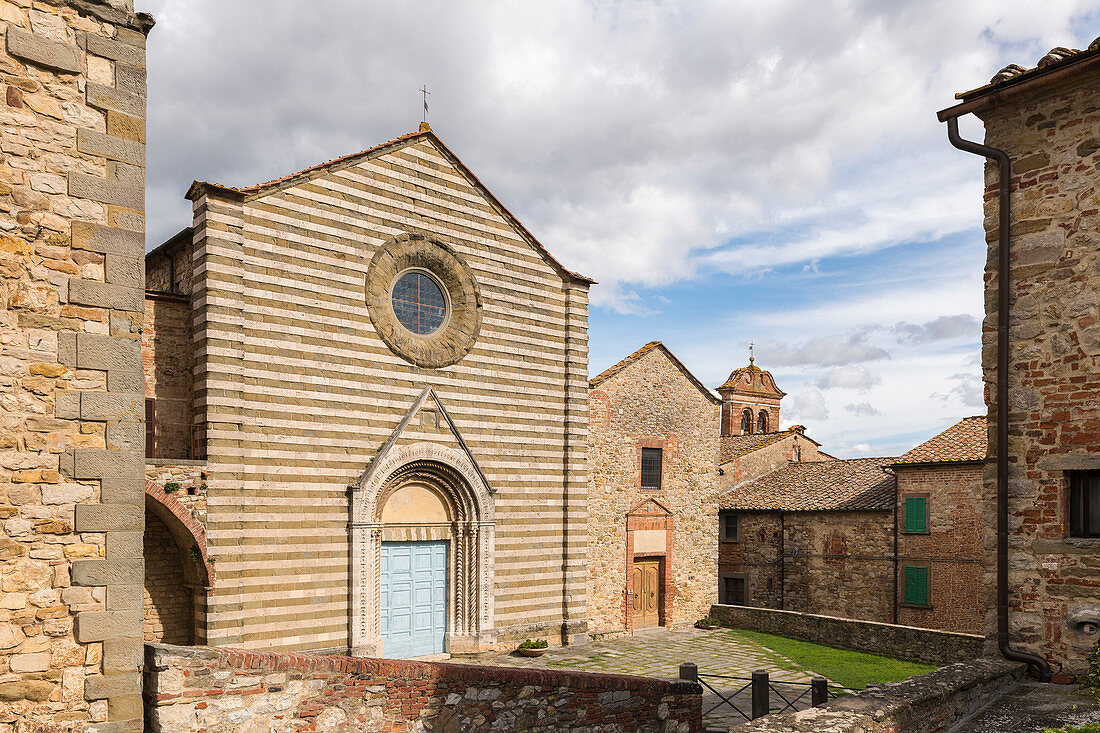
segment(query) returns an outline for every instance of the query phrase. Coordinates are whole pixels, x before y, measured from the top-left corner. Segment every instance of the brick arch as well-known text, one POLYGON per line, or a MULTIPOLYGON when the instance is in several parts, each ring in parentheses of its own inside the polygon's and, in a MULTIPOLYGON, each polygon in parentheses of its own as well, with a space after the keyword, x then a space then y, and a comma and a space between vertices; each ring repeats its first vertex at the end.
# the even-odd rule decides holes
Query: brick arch
POLYGON ((146 480, 145 487, 145 503, 147 512, 151 512, 167 526, 174 538, 183 558, 190 558, 190 547, 197 547, 201 557, 202 563, 186 563, 195 568, 197 577, 187 578, 197 584, 208 587, 213 583, 215 576, 215 569, 209 558, 205 529, 192 515, 189 510, 154 481, 146 480))

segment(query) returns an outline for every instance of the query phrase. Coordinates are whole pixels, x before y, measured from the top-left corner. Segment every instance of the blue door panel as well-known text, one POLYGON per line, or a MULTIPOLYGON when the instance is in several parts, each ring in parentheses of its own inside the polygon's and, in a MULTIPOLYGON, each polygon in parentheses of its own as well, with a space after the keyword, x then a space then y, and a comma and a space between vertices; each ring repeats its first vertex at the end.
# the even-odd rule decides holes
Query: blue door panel
POLYGON ((380 590, 381 614, 380 625, 385 655, 389 658, 401 658, 443 653, 446 621, 446 592, 447 542, 382 542, 380 590))

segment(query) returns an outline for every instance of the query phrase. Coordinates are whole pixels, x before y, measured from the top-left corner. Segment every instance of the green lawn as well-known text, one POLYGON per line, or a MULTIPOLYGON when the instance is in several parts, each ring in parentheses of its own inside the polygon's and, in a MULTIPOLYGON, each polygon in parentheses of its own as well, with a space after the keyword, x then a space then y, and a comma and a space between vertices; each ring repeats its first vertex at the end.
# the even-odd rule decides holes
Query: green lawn
POLYGON ((905 661, 882 656, 840 649, 769 634, 738 629, 727 632, 744 640, 754 642, 787 658, 804 668, 818 673, 838 684, 853 690, 863 690, 867 685, 902 680, 915 675, 924 674, 938 668, 933 665, 905 661))

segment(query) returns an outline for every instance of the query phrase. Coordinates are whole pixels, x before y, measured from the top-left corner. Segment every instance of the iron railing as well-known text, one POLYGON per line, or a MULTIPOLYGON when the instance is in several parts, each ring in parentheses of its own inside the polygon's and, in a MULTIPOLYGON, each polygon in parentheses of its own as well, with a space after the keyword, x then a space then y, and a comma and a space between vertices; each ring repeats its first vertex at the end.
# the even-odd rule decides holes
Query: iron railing
POLYGON ((810 706, 818 707, 831 698, 835 698, 841 688, 831 688, 824 677, 814 677, 811 682, 770 681, 768 671, 758 669, 749 677, 699 673, 695 663, 682 663, 679 669, 679 678, 697 683, 717 697, 718 701, 702 712, 704 719, 717 713, 722 714, 728 708, 746 720, 752 720, 774 712, 782 712, 799 709, 798 705, 806 696, 810 695, 810 706), (745 703, 737 699, 747 690, 751 691, 749 713, 744 710, 745 703), (782 702, 776 709, 772 709, 772 693, 782 702), (726 685, 719 680, 730 680, 733 684, 726 685))

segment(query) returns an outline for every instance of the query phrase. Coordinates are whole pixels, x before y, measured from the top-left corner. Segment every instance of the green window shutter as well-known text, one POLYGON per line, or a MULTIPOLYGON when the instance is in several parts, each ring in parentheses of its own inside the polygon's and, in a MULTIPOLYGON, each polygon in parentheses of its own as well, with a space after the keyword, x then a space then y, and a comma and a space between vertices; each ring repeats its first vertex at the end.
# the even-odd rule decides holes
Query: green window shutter
POLYGON ((921 566, 904 566, 904 590, 903 599, 904 603, 914 605, 928 605, 928 568, 921 566))
POLYGON ((926 520, 927 510, 927 501, 926 497, 911 496, 904 499, 904 532, 927 532, 926 520))

